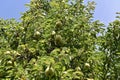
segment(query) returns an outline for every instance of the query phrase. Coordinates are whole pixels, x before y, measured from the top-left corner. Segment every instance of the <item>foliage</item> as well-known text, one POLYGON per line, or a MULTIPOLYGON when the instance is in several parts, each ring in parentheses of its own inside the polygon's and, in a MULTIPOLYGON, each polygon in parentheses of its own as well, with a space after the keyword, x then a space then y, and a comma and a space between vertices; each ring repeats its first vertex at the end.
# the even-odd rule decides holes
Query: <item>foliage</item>
POLYGON ((0 72, 0 76, 1 80, 119 80, 120 71, 119 73, 120 66, 119 62, 120 56, 119 58, 120 52, 120 31, 119 27, 120 25, 120 21, 116 20, 110 24, 106 30, 102 27, 104 26, 99 20, 93 21, 93 15, 95 2, 88 2, 87 6, 83 2, 83 0, 30 0, 32 1, 28 4, 25 5, 30 9, 21 15, 21 22, 18 22, 13 19, 7 20, 0 19, 0 72))
POLYGON ((102 51, 103 51, 105 56, 103 63, 103 79, 107 80, 106 79, 112 80, 110 79, 116 79, 114 80, 119 79, 120 71, 119 73, 120 65, 119 63, 120 59, 120 54, 119 56, 120 48, 120 21, 118 20, 116 20, 111 23, 109 25, 106 32, 105 36, 103 36, 104 38, 104 42, 102 42, 101 52, 102 51))

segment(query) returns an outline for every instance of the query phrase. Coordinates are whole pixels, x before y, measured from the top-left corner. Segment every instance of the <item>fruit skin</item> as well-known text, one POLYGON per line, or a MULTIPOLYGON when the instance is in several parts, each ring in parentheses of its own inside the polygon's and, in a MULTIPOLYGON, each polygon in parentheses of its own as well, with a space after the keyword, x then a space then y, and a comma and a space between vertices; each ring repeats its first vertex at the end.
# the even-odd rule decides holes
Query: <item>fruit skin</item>
POLYGON ((54 76, 54 69, 50 66, 48 66, 45 71, 45 75, 48 77, 50 77, 54 76))
POLYGON ((34 34, 34 36, 40 36, 40 32, 38 31, 37 30, 34 34))
POLYGON ((11 66, 13 64, 12 61, 8 61, 7 64, 7 66, 11 66))
POLYGON ((52 32, 53 37, 56 33, 55 31, 52 31, 52 32))
POLYGON ((60 20, 56 22, 56 27, 58 28, 62 27, 62 22, 60 20))
POLYGON ((39 31, 35 31, 34 36, 32 36, 36 39, 39 39, 41 34, 39 31))
POLYGON ((81 68, 79 66, 74 69, 77 71, 81 71, 81 68))
POLYGON ((62 39, 61 35, 56 35, 55 38, 56 41, 61 41, 62 39))
POLYGON ((60 35, 56 35, 55 38, 55 45, 59 46, 59 47, 63 45, 63 43, 62 36, 60 35))
POLYGON ((86 79, 89 80, 95 80, 91 78, 92 79, 88 78, 86 79))
POLYGON ((89 63, 85 63, 85 67, 88 68, 90 68, 90 64, 89 63))
POLYGON ((10 51, 6 51, 5 54, 10 54, 11 52, 10 51))

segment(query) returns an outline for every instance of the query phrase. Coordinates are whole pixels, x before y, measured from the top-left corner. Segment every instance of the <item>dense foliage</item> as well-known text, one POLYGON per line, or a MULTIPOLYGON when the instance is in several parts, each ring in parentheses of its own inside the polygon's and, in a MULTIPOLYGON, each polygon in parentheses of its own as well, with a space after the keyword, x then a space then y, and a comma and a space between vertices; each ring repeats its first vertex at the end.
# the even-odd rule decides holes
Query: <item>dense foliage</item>
POLYGON ((13 19, 7 20, 0 19, 0 75, 0 79, 3 80, 119 80, 120 78, 120 21, 116 20, 110 23, 106 29, 104 26, 99 20, 93 21, 93 15, 95 2, 88 2, 87 6, 83 2, 83 0, 30 0, 32 1, 28 4, 25 5, 30 8, 26 12, 22 14, 21 18, 21 22, 17 22, 17 21, 13 19))

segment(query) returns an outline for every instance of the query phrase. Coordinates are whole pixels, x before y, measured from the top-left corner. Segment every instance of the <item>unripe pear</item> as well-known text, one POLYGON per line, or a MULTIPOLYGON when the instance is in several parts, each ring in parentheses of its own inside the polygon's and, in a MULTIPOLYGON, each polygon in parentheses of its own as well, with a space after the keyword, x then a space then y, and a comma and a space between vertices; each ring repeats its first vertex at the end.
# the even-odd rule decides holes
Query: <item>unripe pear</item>
POLYGON ((85 67, 90 68, 90 64, 89 63, 85 63, 85 67))
POLYGON ((41 35, 39 31, 35 31, 34 36, 35 39, 39 39, 40 35, 41 35))
POLYGON ((55 37, 55 41, 58 41, 56 42, 61 41, 62 41, 62 39, 61 35, 56 35, 55 37))
POLYGON ((56 27, 59 28, 62 26, 62 22, 60 20, 56 22, 56 27))
POLYGON ((81 68, 79 66, 74 69, 77 71, 81 71, 81 68))
POLYGON ((56 35, 55 38, 55 44, 59 46, 60 46, 64 43, 63 42, 61 35, 56 35))
POLYGON ((89 78, 86 79, 89 80, 93 80, 95 79, 89 78))
POLYGON ((6 51, 5 54, 10 54, 11 52, 10 51, 6 51))
POLYGON ((36 36, 40 36, 40 32, 38 31, 37 31, 33 34, 36 36))
POLYGON ((52 31, 52 35, 55 35, 57 33, 54 31, 52 31))
POLYGON ((12 61, 8 61, 7 63, 7 67, 9 65, 12 65, 12 61))
POLYGON ((54 74, 54 69, 50 66, 48 66, 45 71, 45 75, 48 77, 52 77, 54 74))

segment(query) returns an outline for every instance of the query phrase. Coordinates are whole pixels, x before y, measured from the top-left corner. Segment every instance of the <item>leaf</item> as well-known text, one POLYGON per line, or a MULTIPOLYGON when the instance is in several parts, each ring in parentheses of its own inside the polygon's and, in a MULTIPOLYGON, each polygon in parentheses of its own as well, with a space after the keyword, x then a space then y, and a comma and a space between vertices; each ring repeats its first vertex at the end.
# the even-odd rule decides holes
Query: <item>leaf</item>
POLYGON ((118 55, 120 55, 120 52, 115 53, 118 55))
POLYGON ((43 56, 45 57, 41 57, 41 59, 39 61, 40 64, 46 65, 50 65, 51 63, 54 64, 55 62, 54 58, 49 56, 43 56))

